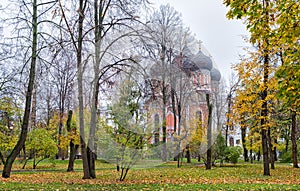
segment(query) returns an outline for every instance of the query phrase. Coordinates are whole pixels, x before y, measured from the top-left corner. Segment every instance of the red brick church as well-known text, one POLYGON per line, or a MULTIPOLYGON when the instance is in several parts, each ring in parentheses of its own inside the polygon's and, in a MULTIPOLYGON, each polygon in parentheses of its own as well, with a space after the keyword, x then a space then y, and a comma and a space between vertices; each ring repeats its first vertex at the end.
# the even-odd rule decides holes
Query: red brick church
MULTIPOLYGON (((189 129, 194 121, 197 120, 201 121, 203 129, 206 129, 208 115, 208 111, 205 96, 207 94, 212 94, 218 91, 219 83, 221 76, 219 70, 214 67, 211 57, 206 55, 200 50, 195 54, 187 48, 177 55, 172 62, 167 63, 163 66, 158 64, 151 68, 152 95, 145 105, 148 111, 148 119, 149 123, 153 128, 153 137, 150 143, 156 143, 162 140, 162 132, 163 116, 165 113, 167 136, 167 143, 173 139, 173 135, 178 135, 189 134, 189 129), (164 80, 164 82, 166 103, 164 108, 163 99, 163 95, 162 86, 164 80), (172 97, 172 92, 176 95, 172 97), (176 106, 174 110, 174 102, 176 106)), ((213 128, 216 128, 216 124, 213 124, 213 128)))

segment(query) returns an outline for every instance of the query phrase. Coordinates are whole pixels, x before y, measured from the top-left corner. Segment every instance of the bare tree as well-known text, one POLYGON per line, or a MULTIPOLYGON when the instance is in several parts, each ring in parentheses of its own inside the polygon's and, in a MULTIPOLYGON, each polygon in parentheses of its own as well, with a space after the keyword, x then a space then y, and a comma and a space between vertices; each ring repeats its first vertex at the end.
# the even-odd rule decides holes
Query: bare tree
MULTIPOLYGON (((21 129, 21 133, 18 141, 16 145, 8 157, 4 166, 2 173, 2 177, 6 178, 10 177, 10 176, 12 165, 17 156, 23 147, 26 139, 28 128, 30 117, 30 113, 32 97, 32 93, 34 85, 35 80, 35 76, 36 64, 39 50, 38 49, 38 26, 41 22, 38 21, 39 16, 43 15, 46 12, 38 13, 38 7, 41 6, 41 7, 48 4, 52 4, 55 2, 50 2, 42 3, 38 4, 37 0, 34 0, 31 5, 32 7, 32 13, 31 17, 32 21, 27 20, 27 18, 25 18, 26 22, 29 26, 31 31, 32 36, 31 43, 31 55, 29 59, 30 60, 30 64, 29 81, 27 87, 25 104, 25 108, 21 129)), ((24 1, 21 2, 21 10, 25 10, 29 9, 28 5, 30 5, 24 1)), ((47 10, 46 8, 47 12, 51 7, 47 10)))
MULTIPOLYGON (((170 97, 170 86, 169 69, 168 64, 170 64, 174 58, 174 54, 171 53, 176 51, 176 29, 182 27, 182 23, 181 19, 180 14, 176 11, 169 5, 163 5, 156 11, 150 16, 150 20, 148 24, 147 32, 152 40, 145 43, 145 48, 147 49, 150 59, 153 63, 154 67, 152 68, 151 77, 159 81, 161 94, 160 98, 162 102, 161 106, 162 118, 162 122, 161 126, 162 130, 162 140, 163 148, 161 152, 162 160, 166 162, 168 157, 167 155, 166 140, 167 140, 166 117, 166 109, 168 100, 170 97)), ((173 91, 173 100, 175 99, 173 91)))
POLYGON ((84 32, 83 30, 84 26, 84 22, 86 11, 88 4, 88 0, 80 0, 79 3, 77 12, 78 16, 76 23, 76 30, 75 28, 76 33, 72 30, 70 22, 67 17, 64 6, 59 2, 60 9, 62 17, 68 32, 69 33, 73 48, 74 48, 76 53, 77 73, 78 98, 79 110, 79 119, 80 139, 80 145, 82 158, 83 170, 83 179, 89 179, 90 175, 87 154, 87 150, 85 137, 84 120, 84 110, 83 87, 83 79, 84 67, 83 50, 84 32))
MULTIPOLYGON (((109 81, 111 77, 115 75, 117 70, 118 72, 129 63, 125 61, 133 61, 134 63, 133 55, 126 56, 125 54, 128 50, 118 48, 117 46, 124 43, 128 43, 130 38, 139 36, 139 30, 134 28, 133 26, 138 26, 139 22, 137 20, 139 12, 139 8, 143 7, 148 2, 145 0, 132 0, 128 1, 120 0, 113 0, 109 1, 99 0, 94 0, 94 48, 95 54, 93 64, 93 68, 94 76, 92 82, 92 95, 91 112, 90 127, 88 149, 88 155, 90 172, 90 176, 94 178, 96 177, 95 172, 95 160, 96 156, 95 151, 95 136, 97 121, 97 116, 100 85, 101 82, 109 81), (111 72, 113 68, 115 72, 111 72), (107 59, 111 60, 110 63, 107 59), (111 36, 115 36, 112 39, 111 36)), ((124 46, 128 47, 130 43, 124 46)))
MULTIPOLYGON (((96 156, 95 151, 95 135, 97 123, 97 117, 99 101, 99 91, 101 88, 101 84, 109 81, 111 77, 120 71, 125 61, 131 60, 133 61, 132 55, 126 55, 127 51, 116 44, 122 43, 124 48, 129 45, 124 44, 125 42, 129 42, 127 37, 132 36, 138 36, 137 30, 133 27, 133 23, 137 24, 136 20, 140 6, 141 7, 148 1, 144 0, 131 0, 127 1, 123 0, 111 0, 107 1, 103 0, 94 0, 92 6, 89 1, 80 1, 78 29, 77 33, 77 39, 75 39, 74 33, 71 32, 71 25, 65 14, 64 9, 62 4, 60 4, 65 24, 69 31, 74 46, 77 52, 78 86, 80 121, 81 136, 82 142, 81 146, 83 161, 87 160, 86 164, 84 164, 84 169, 88 168, 85 173, 84 178, 95 178, 95 162, 96 156), (88 147, 82 143, 85 142, 83 134, 84 127, 83 110, 84 106, 83 89, 84 71, 85 67, 89 69, 89 76, 93 76, 91 79, 91 99, 90 103, 91 115, 90 121, 88 147), (93 58, 92 62, 92 66, 82 64, 82 55, 86 54, 85 49, 83 53, 82 47, 90 45, 93 46, 94 50, 92 54, 88 54, 88 58, 93 58), (89 19, 89 22, 83 22, 84 19, 89 19), (88 37, 94 40, 86 39, 88 37)), ((86 59, 87 64, 91 63, 91 59, 86 59)))
POLYGON ((73 94, 72 90, 74 86, 76 74, 75 65, 75 60, 72 55, 73 53, 59 46, 54 58, 52 62, 50 67, 51 67, 49 72, 51 76, 51 84, 53 84, 52 92, 57 96, 56 103, 59 113, 58 139, 58 148, 59 146, 58 158, 64 158, 60 144, 60 140, 63 133, 64 126, 63 121, 66 111, 70 109, 70 105, 72 100, 72 94, 73 94))

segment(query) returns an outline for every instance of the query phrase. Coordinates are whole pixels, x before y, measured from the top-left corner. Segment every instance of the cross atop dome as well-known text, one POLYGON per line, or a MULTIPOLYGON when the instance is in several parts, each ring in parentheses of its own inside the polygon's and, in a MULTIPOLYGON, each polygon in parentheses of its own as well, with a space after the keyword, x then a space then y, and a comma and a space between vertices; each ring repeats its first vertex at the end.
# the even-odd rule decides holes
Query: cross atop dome
POLYGON ((197 41, 199 47, 198 47, 201 52, 202 49, 202 45, 203 41, 199 40, 198 39, 198 43, 197 41))

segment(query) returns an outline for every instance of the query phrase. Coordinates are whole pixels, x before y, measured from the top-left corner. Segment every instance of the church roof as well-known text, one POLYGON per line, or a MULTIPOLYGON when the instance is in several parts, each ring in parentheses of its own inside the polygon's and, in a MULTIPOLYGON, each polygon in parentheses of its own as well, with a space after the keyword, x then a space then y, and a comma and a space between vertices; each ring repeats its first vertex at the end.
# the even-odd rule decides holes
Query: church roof
POLYGON ((213 69, 210 71, 211 80, 214 81, 220 81, 221 77, 221 74, 219 70, 215 68, 211 68, 213 69))
POLYGON ((191 48, 189 48, 185 46, 182 51, 182 53, 184 56, 185 57, 192 57, 194 55, 190 49, 191 48))
POLYGON ((183 66, 182 68, 184 71, 185 72, 188 74, 190 74, 192 72, 199 70, 199 67, 193 62, 189 59, 183 59, 183 66))
POLYGON ((211 58, 207 56, 201 51, 199 50, 197 54, 192 57, 192 61, 201 69, 211 70, 213 68, 213 64, 211 58))

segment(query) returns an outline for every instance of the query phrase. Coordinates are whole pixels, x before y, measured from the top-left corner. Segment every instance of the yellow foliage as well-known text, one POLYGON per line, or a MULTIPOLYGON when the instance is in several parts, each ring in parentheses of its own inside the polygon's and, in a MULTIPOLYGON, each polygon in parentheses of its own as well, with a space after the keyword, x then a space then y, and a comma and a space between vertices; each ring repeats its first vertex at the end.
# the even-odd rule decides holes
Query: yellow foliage
MULTIPOLYGON (((263 71, 262 73, 263 64, 260 60, 260 56, 264 53, 260 52, 249 52, 249 58, 242 59, 240 63, 235 65, 234 68, 237 72, 240 80, 240 85, 236 91, 236 95, 233 101, 231 116, 232 122, 227 125, 232 125, 232 123, 239 124, 240 127, 249 128, 251 136, 246 139, 251 140, 257 142, 260 135, 259 133, 261 129, 267 129, 275 125, 271 119, 271 115, 274 108, 273 104, 269 104, 270 103, 274 103, 276 99, 276 92, 277 88, 276 84, 276 80, 273 74, 275 70, 271 65, 268 72, 270 72, 269 76, 268 83, 263 83, 263 71), (268 102, 268 111, 268 116, 264 117, 261 115, 262 107, 265 102, 268 102), (264 101, 261 96, 265 89, 269 90, 267 96, 264 101), (266 123, 262 127, 261 120, 264 119, 266 123)), ((253 148, 258 149, 259 144, 257 145, 253 143, 253 148)), ((248 143, 247 147, 250 147, 248 143)))
POLYGON ((201 144, 205 144, 206 132, 206 126, 200 119, 195 117, 196 118, 191 119, 190 122, 190 143, 189 143, 191 151, 197 153, 198 153, 201 144))

